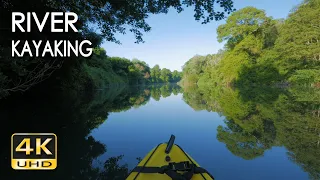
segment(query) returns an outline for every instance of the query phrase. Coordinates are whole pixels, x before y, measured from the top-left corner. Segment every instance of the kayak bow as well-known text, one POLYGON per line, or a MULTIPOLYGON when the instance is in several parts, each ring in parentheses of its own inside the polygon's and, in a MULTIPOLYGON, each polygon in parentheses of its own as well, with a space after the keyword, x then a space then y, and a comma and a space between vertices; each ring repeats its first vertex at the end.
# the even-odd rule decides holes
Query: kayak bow
POLYGON ((132 170, 127 178, 127 180, 174 180, 214 180, 213 176, 206 170, 199 166, 199 164, 194 160, 178 145, 174 144, 175 136, 171 134, 170 140, 166 143, 162 143, 150 151, 138 165, 132 170))

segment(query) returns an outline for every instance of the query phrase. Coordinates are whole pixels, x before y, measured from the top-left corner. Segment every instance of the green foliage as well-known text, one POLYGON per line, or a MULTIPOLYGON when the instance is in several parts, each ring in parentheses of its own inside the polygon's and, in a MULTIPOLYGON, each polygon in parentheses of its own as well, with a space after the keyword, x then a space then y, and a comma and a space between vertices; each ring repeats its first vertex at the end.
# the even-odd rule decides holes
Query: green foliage
POLYGON ((293 84, 304 85, 308 85, 320 82, 320 70, 308 69, 304 69, 306 70, 298 70, 289 78, 289 82, 291 82, 293 84))
POLYGON ((182 73, 175 70, 172 73, 169 69, 165 68, 161 69, 159 65, 155 65, 152 69, 151 67, 150 74, 151 82, 156 83, 176 83, 181 80, 182 73))
POLYGON ((242 66, 239 72, 238 76, 238 80, 234 81, 233 83, 239 86, 256 85, 261 84, 268 85, 272 85, 272 84, 281 80, 281 77, 278 71, 278 69, 270 65, 266 65, 265 64, 261 65, 254 65, 250 67, 246 66, 242 66))
POLYGON ((252 36, 256 37, 260 35, 263 31, 264 28, 270 24, 271 19, 267 17, 266 16, 265 12, 263 10, 259 10, 253 7, 247 7, 233 13, 232 14, 227 20, 226 24, 219 26, 217 30, 218 36, 218 41, 221 42, 226 40, 227 42, 227 48, 233 49, 234 47, 242 41, 248 36, 252 39, 252 36))
POLYGON ((227 41, 225 50, 213 55, 203 56, 197 56, 192 58, 185 64, 183 72, 184 74, 184 81, 192 83, 196 83, 213 82, 213 84, 229 84, 239 79, 239 73, 246 67, 250 68, 256 64, 264 48, 268 48, 275 40, 269 40, 269 36, 275 32, 275 23, 271 18, 267 17, 264 11, 252 7, 248 7, 233 13, 227 20, 226 24, 219 26, 218 30, 217 30, 219 42, 227 41))
POLYGON ((100 89, 104 88, 113 87, 121 85, 137 85, 159 83, 175 83, 180 81, 182 73, 177 71, 172 72, 168 69, 165 68, 161 69, 157 64, 154 68, 150 68, 146 62, 136 59, 130 60, 125 58, 115 57, 108 57, 105 53, 106 51, 102 48, 94 48, 94 53, 92 57, 85 59, 80 63, 74 66, 74 68, 65 75, 63 81, 62 79, 61 87, 65 89, 77 89, 83 91, 92 91, 96 89, 100 89))
POLYGON ((159 66, 160 65, 155 65, 151 70, 150 74, 151 76, 152 82, 156 83, 160 81, 161 70, 159 66))
POLYGON ((175 69, 172 73, 171 81, 173 82, 177 82, 181 80, 182 74, 182 73, 176 70, 175 69))
MULTIPOLYGON (((182 84, 188 85, 186 84, 193 84, 197 83, 201 76, 203 76, 205 72, 208 72, 208 69, 217 65, 221 58, 221 54, 213 55, 202 56, 198 55, 195 56, 185 63, 183 67, 183 71, 182 73, 183 75, 182 84)), ((210 77, 209 73, 207 76, 210 77)))
POLYGON ((320 2, 317 0, 306 0, 292 11, 287 19, 272 19, 272 17, 267 17, 264 10, 260 10, 253 7, 246 7, 231 14, 228 18, 225 24, 219 26, 217 30, 218 38, 219 43, 226 41, 224 50, 214 55, 202 56, 195 56, 185 63, 183 70, 183 78, 181 84, 202 84, 211 84, 212 86, 221 85, 227 86, 232 85, 242 86, 249 85, 273 85, 286 82, 293 84, 301 84, 308 85, 313 84, 318 86, 320 77, 318 70, 320 69, 320 40, 319 22, 320 10, 320 2), (213 64, 207 59, 212 57, 219 56, 218 60, 213 64))
POLYGON ((168 69, 165 68, 161 69, 160 79, 164 82, 170 82, 172 78, 171 75, 172 77, 171 71, 168 69))
POLYGON ((292 11, 288 18, 284 22, 280 29, 280 33, 275 46, 277 51, 281 56, 278 61, 278 64, 281 65, 282 70, 286 73, 292 74, 298 69, 304 69, 315 68, 319 69, 320 55, 320 50, 319 39, 320 41, 319 21, 318 21, 320 14, 320 2, 317 0, 309 0, 305 1, 292 11))

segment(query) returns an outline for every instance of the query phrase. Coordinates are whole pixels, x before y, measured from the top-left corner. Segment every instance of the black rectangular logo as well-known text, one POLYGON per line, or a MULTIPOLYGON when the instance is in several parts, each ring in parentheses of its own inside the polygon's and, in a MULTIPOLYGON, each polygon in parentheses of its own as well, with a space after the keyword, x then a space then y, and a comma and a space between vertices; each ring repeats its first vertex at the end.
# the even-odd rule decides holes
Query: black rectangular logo
POLYGON ((13 169, 20 170, 54 170, 57 166, 57 136, 52 133, 14 133, 11 138, 11 165, 13 169))

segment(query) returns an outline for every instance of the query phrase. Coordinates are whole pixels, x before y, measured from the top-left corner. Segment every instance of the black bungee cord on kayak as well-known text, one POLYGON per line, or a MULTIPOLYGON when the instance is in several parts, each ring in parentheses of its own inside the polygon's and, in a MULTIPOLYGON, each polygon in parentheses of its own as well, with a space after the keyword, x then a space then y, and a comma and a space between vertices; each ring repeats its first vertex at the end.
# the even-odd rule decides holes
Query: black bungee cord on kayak
MULTIPOLYGON (((147 173, 155 173, 166 174, 174 180, 191 180, 192 176, 195 174, 199 174, 206 173, 210 176, 209 172, 206 170, 200 167, 196 167, 194 164, 190 164, 189 161, 184 161, 186 162, 172 163, 168 163, 170 164, 165 166, 159 167, 148 167, 138 166, 133 169, 132 172, 147 173), (181 174, 176 171, 185 171, 185 173, 181 174)), ((204 179, 206 178, 204 177, 203 177, 204 179)))
MULTIPOLYGON (((136 179, 139 174, 142 173, 156 173, 165 174, 172 178, 172 180, 191 180, 194 174, 201 174, 204 180, 205 178, 202 173, 206 173, 213 179, 214 179, 212 175, 206 170, 200 167, 197 167, 194 163, 189 157, 183 150, 182 148, 177 145, 188 158, 190 160, 176 163, 174 162, 164 166, 160 167, 147 167, 145 166, 153 154, 157 149, 160 146, 158 145, 153 152, 147 161, 143 166, 138 166, 133 169, 132 172, 138 172, 138 173, 135 178, 136 179), (184 172, 183 174, 178 173, 177 171, 184 172)), ((166 154, 169 154, 174 144, 175 136, 171 135, 170 139, 167 144, 165 151, 166 154)), ((166 162, 170 161, 170 157, 166 155, 166 162)))

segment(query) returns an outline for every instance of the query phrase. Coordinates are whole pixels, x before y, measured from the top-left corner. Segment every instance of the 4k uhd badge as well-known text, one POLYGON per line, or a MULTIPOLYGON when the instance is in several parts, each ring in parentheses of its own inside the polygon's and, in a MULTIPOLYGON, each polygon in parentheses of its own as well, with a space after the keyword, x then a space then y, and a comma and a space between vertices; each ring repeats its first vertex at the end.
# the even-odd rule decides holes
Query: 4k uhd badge
POLYGON ((57 136, 52 133, 14 133, 11 138, 11 165, 13 169, 20 170, 54 170, 57 166, 57 136))

